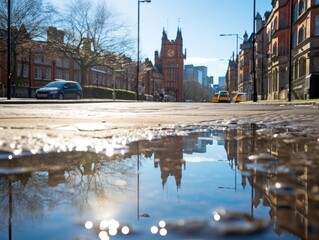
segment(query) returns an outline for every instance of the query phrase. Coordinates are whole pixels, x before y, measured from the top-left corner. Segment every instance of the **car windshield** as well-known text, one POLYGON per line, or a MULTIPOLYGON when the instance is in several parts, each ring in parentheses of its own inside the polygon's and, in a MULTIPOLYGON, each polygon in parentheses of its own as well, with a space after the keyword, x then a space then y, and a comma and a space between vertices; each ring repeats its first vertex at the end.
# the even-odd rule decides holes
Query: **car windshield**
POLYGON ((55 81, 56 82, 51 82, 44 86, 47 87, 57 87, 57 88, 61 87, 64 83, 63 82, 55 81))
POLYGON ((227 92, 220 92, 220 95, 223 96, 227 96, 228 95, 227 92))

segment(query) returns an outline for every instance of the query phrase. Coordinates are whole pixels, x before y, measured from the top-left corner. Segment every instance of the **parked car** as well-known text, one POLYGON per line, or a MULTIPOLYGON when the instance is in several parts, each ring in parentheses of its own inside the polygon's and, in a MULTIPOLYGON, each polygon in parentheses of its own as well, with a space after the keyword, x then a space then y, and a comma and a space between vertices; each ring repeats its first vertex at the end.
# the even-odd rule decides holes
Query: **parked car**
POLYGON ((219 104, 221 102, 225 102, 229 103, 230 101, 230 97, 228 91, 219 91, 218 94, 218 100, 219 104))
POLYGON ((83 96, 83 91, 81 86, 78 82, 72 81, 60 80, 56 80, 47 84, 43 87, 36 90, 35 98, 40 99, 61 99, 59 100, 66 99, 81 99, 83 96))
POLYGON ((212 98, 212 103, 218 103, 218 93, 214 93, 213 97, 212 98))
POLYGON ((247 93, 243 92, 239 92, 233 97, 232 101, 235 103, 246 101, 247 101, 247 93))

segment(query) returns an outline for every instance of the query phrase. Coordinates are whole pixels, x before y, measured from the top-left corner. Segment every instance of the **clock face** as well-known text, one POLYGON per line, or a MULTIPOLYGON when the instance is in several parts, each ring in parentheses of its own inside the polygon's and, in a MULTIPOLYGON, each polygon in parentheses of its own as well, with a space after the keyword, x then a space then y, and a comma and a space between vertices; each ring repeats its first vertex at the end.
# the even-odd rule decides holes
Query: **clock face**
POLYGON ((167 55, 170 57, 172 57, 176 54, 175 53, 174 49, 170 49, 167 51, 167 55))

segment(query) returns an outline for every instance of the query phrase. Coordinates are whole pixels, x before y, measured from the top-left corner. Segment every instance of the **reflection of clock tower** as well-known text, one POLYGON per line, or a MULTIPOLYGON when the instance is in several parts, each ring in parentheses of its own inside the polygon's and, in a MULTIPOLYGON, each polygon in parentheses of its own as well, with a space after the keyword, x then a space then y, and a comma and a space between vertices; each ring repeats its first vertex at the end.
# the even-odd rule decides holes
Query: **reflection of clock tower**
POLYGON ((183 53, 183 40, 181 30, 182 29, 178 28, 177 35, 175 40, 168 40, 165 30, 163 30, 161 51, 159 56, 157 50, 155 53, 155 66, 162 70, 163 78, 163 85, 164 89, 162 90, 165 94, 170 96, 173 99, 171 100, 180 102, 184 100, 183 91, 183 77, 184 59, 186 59, 186 54, 183 53))

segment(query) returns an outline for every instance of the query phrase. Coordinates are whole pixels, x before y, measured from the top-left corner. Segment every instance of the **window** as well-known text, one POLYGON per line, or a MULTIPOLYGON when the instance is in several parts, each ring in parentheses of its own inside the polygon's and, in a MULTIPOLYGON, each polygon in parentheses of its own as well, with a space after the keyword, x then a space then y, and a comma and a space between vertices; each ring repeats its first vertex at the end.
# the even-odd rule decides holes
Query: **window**
POLYGON ((56 78, 61 79, 63 79, 62 72, 60 69, 57 69, 56 74, 56 78))
POLYGON ((299 15, 301 15, 305 10, 305 1, 304 0, 300 0, 299 5, 299 15))
POLYGON ((23 64, 23 77, 27 78, 29 75, 29 66, 30 62, 29 64, 23 64))
POLYGON ((67 70, 65 71, 63 71, 63 79, 69 80, 69 71, 67 70))
POLYGON ((65 86, 66 88, 71 89, 75 89, 78 87, 73 83, 66 83, 65 86))
POLYGON ((314 3, 315 5, 319 5, 319 0, 315 0, 314 3))
POLYGON ((314 31, 313 35, 314 33, 314 36, 319 36, 319 14, 318 14, 316 15, 315 16, 314 31))
POLYGON ((35 58, 35 63, 42 63, 42 56, 38 55, 36 55, 35 58))
POLYGON ((306 60, 305 58, 301 58, 299 61, 299 78, 305 76, 306 74, 306 60))
POLYGON ((63 67, 68 68, 69 66, 69 60, 68 59, 64 59, 63 62, 63 67))
POLYGON ((298 18, 299 14, 298 16, 299 9, 298 11, 298 3, 295 3, 294 7, 293 8, 293 22, 296 22, 298 18))
POLYGON ((44 68, 43 71, 43 79, 46 80, 51 80, 51 73, 50 68, 44 68))
POLYGON ((79 70, 80 69, 80 65, 76 62, 74 62, 74 68, 75 70, 79 70))
POLYGON ((272 52, 273 54, 273 56, 277 56, 278 54, 278 49, 276 41, 273 46, 272 52))
POLYGON ((251 72, 247 71, 245 73, 245 79, 243 80, 247 80, 245 81, 249 80, 251 76, 250 77, 250 73, 251 72))
POLYGON ((286 13, 283 13, 281 19, 281 28, 286 28, 287 26, 287 19, 286 21, 287 16, 286 13))
POLYGON ((298 43, 300 43, 304 41, 305 39, 305 31, 306 33, 305 28, 303 25, 299 30, 298 37, 298 43))
POLYGON ((292 44, 293 48, 297 46, 297 31, 294 31, 293 34, 293 38, 292 41, 293 39, 292 44))
POLYGON ((280 53, 283 55, 286 54, 286 42, 287 41, 283 40, 281 42, 281 49, 280 53))
POLYGON ((274 22, 274 30, 278 30, 278 21, 277 17, 275 17, 274 22))
POLYGON ((294 66, 294 79, 297 79, 298 77, 298 62, 296 59, 294 66))
POLYGON ((278 69, 274 69, 273 74, 273 89, 275 92, 278 91, 278 69))
POLYGON ((56 66, 58 67, 62 67, 63 65, 63 60, 60 58, 58 58, 56 62, 56 66))
POLYGON ((281 68, 279 74, 279 78, 280 90, 284 90, 286 88, 288 77, 287 71, 283 68, 281 68))
POLYGON ((46 56, 44 56, 44 62, 46 65, 50 65, 51 64, 51 60, 46 56))
POLYGON ((39 67, 35 67, 34 71, 34 75, 35 79, 39 80, 42 79, 42 69, 39 67))

